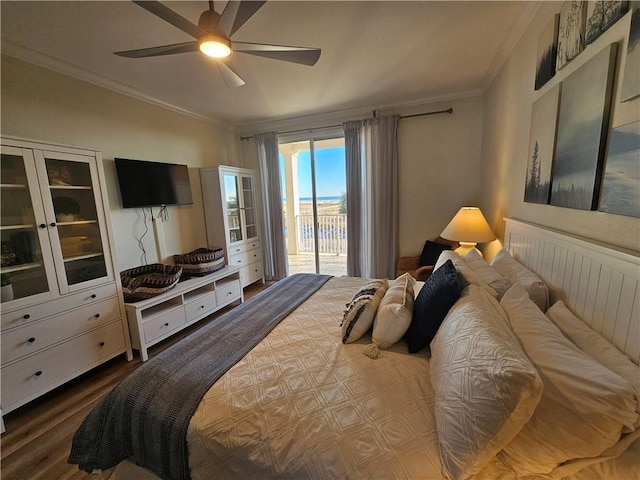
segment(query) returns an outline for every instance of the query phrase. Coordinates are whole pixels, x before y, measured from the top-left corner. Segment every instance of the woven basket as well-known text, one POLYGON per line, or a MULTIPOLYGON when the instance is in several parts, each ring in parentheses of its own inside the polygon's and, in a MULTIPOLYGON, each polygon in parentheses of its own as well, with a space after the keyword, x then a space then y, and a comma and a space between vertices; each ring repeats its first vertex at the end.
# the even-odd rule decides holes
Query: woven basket
POLYGON ((192 276, 205 275, 219 270, 225 267, 224 258, 224 253, 222 248, 210 249, 204 248, 200 248, 186 254, 174 255, 174 261, 176 265, 182 267, 184 273, 192 276))
POLYGON ((134 302, 154 297, 172 289, 178 282, 182 273, 182 268, 178 266, 174 266, 159 264, 149 264, 120 272, 125 302, 134 302))

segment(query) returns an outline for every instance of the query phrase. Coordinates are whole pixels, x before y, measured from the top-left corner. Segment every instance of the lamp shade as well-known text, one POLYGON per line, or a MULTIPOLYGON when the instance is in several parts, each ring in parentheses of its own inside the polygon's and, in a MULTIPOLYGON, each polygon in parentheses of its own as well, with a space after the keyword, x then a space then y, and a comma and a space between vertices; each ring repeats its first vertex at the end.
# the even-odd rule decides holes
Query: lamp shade
POLYGON ((440 236, 446 239, 460 242, 481 243, 493 241, 496 237, 481 211, 478 207, 462 207, 445 228, 442 232, 440 236))

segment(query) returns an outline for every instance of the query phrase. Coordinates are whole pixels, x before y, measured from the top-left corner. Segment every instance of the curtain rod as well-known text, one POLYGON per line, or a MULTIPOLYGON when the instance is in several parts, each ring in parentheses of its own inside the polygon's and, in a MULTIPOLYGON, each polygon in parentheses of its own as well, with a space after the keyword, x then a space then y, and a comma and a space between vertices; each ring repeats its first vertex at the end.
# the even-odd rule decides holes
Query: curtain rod
MULTIPOLYGON (((400 119, 420 117, 425 116, 448 113, 450 114, 453 113, 453 108, 448 108, 450 109, 427 112, 420 113, 408 115, 402 115, 399 117, 400 119)), ((277 132, 281 134, 286 134, 302 132, 308 131, 311 132, 315 130, 330 128, 334 128, 342 126, 342 124, 337 124, 333 125, 330 125, 318 127, 277 132)), ((254 138, 253 134, 252 136, 241 136, 240 139, 242 141, 248 140, 254 138)), ((375 109, 373 112, 373 118, 377 117, 377 112, 375 109)))

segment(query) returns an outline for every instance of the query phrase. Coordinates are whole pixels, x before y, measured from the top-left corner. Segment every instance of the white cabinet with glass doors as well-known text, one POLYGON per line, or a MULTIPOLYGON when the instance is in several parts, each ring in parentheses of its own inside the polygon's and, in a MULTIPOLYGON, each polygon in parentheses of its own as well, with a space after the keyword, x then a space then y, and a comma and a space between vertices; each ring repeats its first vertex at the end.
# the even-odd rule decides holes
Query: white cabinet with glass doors
POLYGON ((2 138, 0 172, 1 207, 0 216, 2 334, 2 413, 7 412, 106 360, 124 352, 131 358, 131 349, 124 319, 124 304, 118 295, 119 283, 116 274, 106 200, 104 196, 104 175, 99 152, 51 145, 10 138, 2 138), (65 351, 64 344, 72 339, 75 353, 61 355, 67 360, 53 361, 52 351, 65 351), (53 335, 54 331, 67 332, 64 337, 53 335), (31 374, 22 368, 35 369, 31 374))
POLYGON ((256 173, 252 170, 226 166, 220 166, 216 168, 204 168, 200 170, 204 202, 205 218, 209 248, 226 246, 227 264, 240 268, 240 279, 243 287, 260 280, 264 281, 264 272, 259 230, 256 197, 256 173), (221 221, 224 228, 220 228, 221 221))

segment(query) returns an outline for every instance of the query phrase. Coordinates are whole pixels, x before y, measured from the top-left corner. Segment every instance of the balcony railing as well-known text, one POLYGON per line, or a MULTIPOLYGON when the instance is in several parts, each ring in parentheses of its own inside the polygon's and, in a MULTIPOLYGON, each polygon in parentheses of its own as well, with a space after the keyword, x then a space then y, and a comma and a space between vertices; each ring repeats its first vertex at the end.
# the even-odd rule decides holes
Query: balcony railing
MULTIPOLYGON (((318 253, 347 254, 347 214, 338 214, 336 215, 318 215, 318 253)), ((297 234, 298 252, 314 252, 314 232, 313 215, 309 214, 296 215, 296 230, 297 234)))

